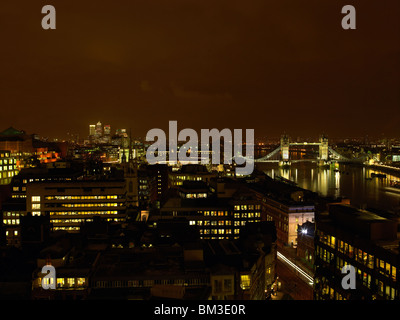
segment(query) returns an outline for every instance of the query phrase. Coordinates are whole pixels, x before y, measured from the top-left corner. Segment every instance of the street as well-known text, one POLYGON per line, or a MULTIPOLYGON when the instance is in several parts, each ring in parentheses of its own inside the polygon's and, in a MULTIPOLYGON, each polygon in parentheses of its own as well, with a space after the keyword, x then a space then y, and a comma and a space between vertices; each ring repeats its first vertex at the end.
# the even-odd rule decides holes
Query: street
POLYGON ((279 291, 282 293, 278 295, 283 299, 289 299, 291 298, 295 300, 313 300, 313 287, 304 281, 297 275, 295 269, 291 268, 284 263, 278 259, 276 265, 277 274, 281 283, 281 287, 279 291))

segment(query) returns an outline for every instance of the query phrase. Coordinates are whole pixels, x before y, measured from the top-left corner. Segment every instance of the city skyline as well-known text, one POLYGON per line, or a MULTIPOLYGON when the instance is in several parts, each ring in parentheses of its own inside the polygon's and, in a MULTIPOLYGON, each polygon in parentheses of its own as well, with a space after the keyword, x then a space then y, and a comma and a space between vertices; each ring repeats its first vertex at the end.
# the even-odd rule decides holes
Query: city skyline
MULTIPOLYGON (((71 130, 68 132, 58 132, 51 136, 46 136, 37 130, 32 132, 25 130, 25 128, 19 128, 12 125, 3 128, 0 131, 16 130, 29 135, 33 135, 38 139, 46 141, 51 141, 83 143, 90 140, 92 136, 109 136, 111 137, 123 134, 137 140, 145 141, 146 137, 146 132, 142 136, 138 135, 136 131, 130 127, 114 126, 103 123, 99 120, 87 125, 88 129, 82 134, 77 132, 85 131, 80 128, 77 130, 71 130), (95 130, 95 128, 98 123, 102 123, 102 133, 91 133, 91 130, 95 130), (105 127, 107 127, 108 132, 105 134, 105 127)), ((291 142, 318 142, 321 136, 327 137, 330 141, 343 142, 348 142, 352 141, 366 143, 380 143, 391 142, 396 143, 400 141, 400 135, 391 136, 387 136, 383 134, 379 135, 349 135, 343 134, 335 136, 329 136, 324 132, 318 133, 316 132, 308 136, 304 136, 297 134, 290 135, 283 129, 282 132, 269 136, 255 135, 256 143, 280 143, 280 141, 283 136, 287 136, 291 142)), ((177 127, 180 130, 185 129, 185 127, 181 125, 177 127)), ((226 128, 215 128, 220 132, 226 128)), ((168 137, 168 128, 166 128, 166 134, 168 137)), ((200 134, 201 129, 195 131, 200 134)), ((214 128, 206 128, 210 130, 214 128)))
POLYGON ((44 31, 41 27, 41 5, 29 3, 21 7, 11 2, 4 3, 1 33, 6 45, 0 54, 3 64, 0 86, 3 109, 0 126, 5 129, 10 126, 43 136, 56 137, 68 133, 87 136, 87 125, 102 119, 113 127, 132 128, 136 136, 143 136, 152 128, 167 129, 169 120, 176 120, 184 127, 196 129, 207 128, 254 129, 256 137, 279 137, 283 132, 293 137, 326 134, 330 137, 357 136, 377 136, 398 137, 400 96, 398 92, 400 43, 395 40, 399 27, 398 16, 400 4, 394 1, 379 4, 379 12, 375 2, 370 1, 357 4, 357 29, 345 31, 340 27, 342 3, 318 4, 308 0, 300 3, 254 1, 245 3, 223 1, 216 3, 195 1, 188 3, 183 1, 142 3, 124 1, 109 6, 88 1, 84 3, 52 1, 57 13, 57 29, 44 31))
MULTIPOLYGON (((10 1, 0 1, 1 70, 0 83, 0 300, 137 301, 139 312, 153 317, 241 316, 253 319, 269 311, 274 301, 367 301, 400 300, 400 0, 328 1, 218 0, 96 1, 92 0, 10 1)), ((327 311, 343 310, 332 305, 327 311)))

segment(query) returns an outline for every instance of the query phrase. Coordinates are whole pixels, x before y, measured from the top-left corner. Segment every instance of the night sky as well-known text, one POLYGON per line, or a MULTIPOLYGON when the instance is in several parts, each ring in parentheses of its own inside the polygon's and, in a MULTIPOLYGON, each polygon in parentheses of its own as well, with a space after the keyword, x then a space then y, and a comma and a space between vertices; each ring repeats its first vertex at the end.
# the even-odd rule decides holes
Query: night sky
POLYGON ((167 130, 168 120, 178 120, 178 128, 231 128, 255 129, 255 136, 278 137, 284 132, 294 137, 318 137, 323 131, 331 137, 379 135, 400 137, 400 0, 368 0, 350 1, 270 0, 132 0, 126 1, 58 0, 36 1, 1 0, 0 5, 0 69, 0 131, 10 126, 43 136, 65 137, 67 132, 88 136, 88 125, 100 121, 115 128, 131 128, 134 135, 144 136, 148 130, 158 127, 167 130), (45 31, 41 28, 42 6, 52 4, 57 9, 57 29, 45 31), (348 4, 354 5, 357 11, 357 30, 342 30, 342 7, 348 4))

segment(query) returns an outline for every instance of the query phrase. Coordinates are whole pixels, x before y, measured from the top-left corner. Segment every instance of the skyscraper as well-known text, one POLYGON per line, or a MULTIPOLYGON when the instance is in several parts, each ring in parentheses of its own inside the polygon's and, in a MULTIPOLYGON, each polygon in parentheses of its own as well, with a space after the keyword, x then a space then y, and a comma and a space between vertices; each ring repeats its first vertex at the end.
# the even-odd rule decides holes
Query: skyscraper
POLYGON ((90 136, 94 136, 96 132, 96 126, 94 125, 89 125, 89 134, 90 136))
POLYGON ((103 130, 102 123, 99 121, 96 125, 95 134, 97 137, 101 137, 103 134, 103 130))
POLYGON ((110 135, 111 133, 111 126, 109 125, 105 125, 104 128, 104 135, 110 135))

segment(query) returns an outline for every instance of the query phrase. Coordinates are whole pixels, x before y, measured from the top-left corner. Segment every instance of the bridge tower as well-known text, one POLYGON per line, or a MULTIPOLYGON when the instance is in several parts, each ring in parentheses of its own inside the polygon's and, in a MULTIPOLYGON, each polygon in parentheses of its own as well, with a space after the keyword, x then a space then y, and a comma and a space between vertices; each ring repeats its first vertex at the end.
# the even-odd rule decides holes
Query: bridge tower
POLYGON ((286 166, 290 165, 290 157, 289 153, 290 141, 289 137, 285 134, 281 137, 281 160, 279 163, 280 166, 286 166))
POLYGON ((329 159, 329 152, 328 139, 326 136, 322 135, 321 134, 319 141, 320 142, 319 149, 319 165, 322 166, 328 165, 329 159))

